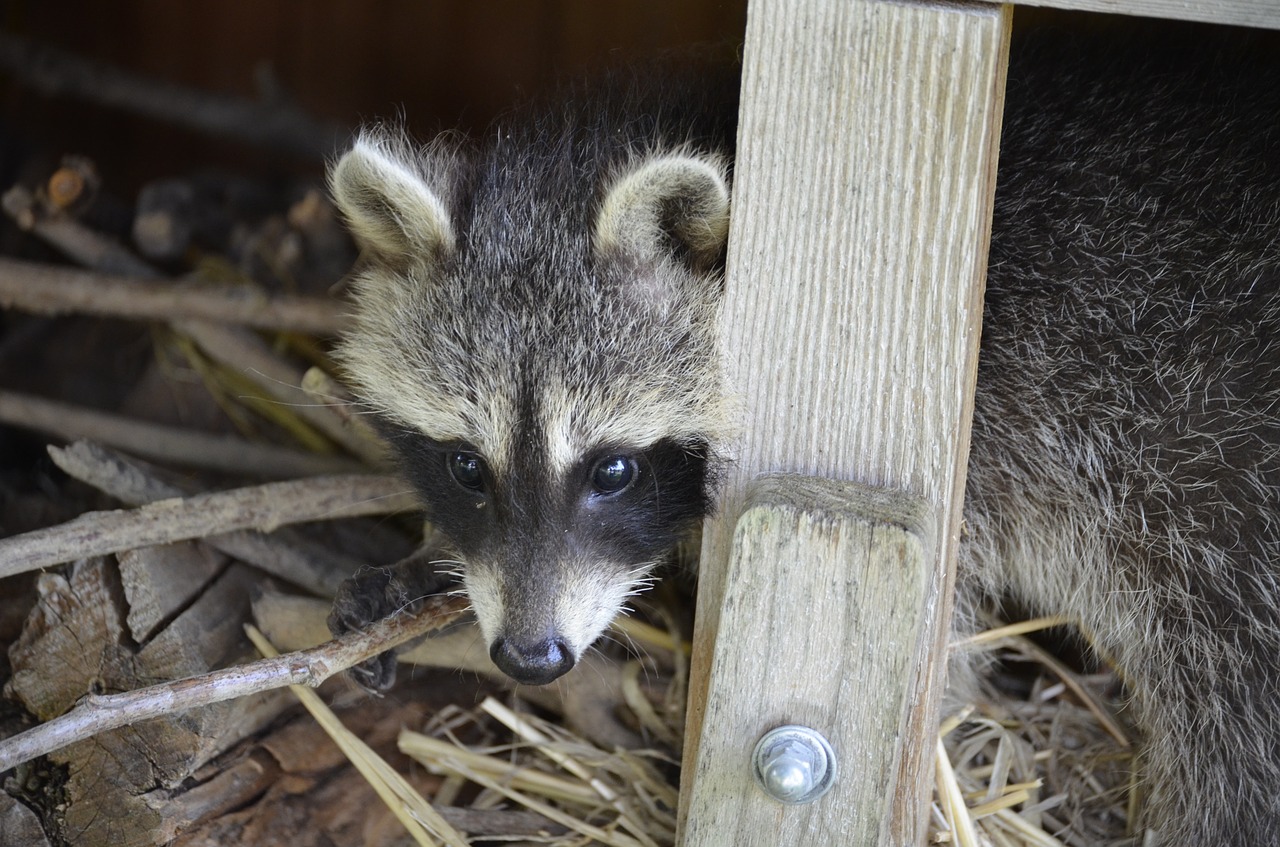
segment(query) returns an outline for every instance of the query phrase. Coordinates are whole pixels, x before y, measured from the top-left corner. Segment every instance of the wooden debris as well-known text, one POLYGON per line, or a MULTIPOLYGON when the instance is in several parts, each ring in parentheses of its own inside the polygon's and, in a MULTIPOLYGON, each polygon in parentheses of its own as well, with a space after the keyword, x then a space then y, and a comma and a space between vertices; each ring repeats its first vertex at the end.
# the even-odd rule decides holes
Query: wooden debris
POLYGON ((107 711, 107 721, 94 729, 125 728, 90 739, 91 732, 61 733, 68 721, 58 717, 88 692, 127 690, 152 679, 185 674, 248 652, 236 622, 243 613, 252 576, 245 568, 226 569, 196 603, 178 613, 171 623, 145 644, 134 647, 124 628, 123 602, 113 568, 104 558, 80 562, 68 579, 48 573, 40 578, 41 600, 10 653, 14 671, 5 693, 39 718, 54 720, 1 742, 0 771, 32 757, 25 754, 10 760, 8 750, 22 752, 29 739, 52 736, 61 740, 26 751, 38 755, 49 753, 53 765, 68 765, 62 832, 73 843, 145 844, 155 813, 140 796, 158 785, 173 787, 187 778, 194 769, 240 737, 239 732, 254 731, 278 712, 282 702, 257 698, 200 709, 184 718, 145 722, 145 718, 168 712, 132 714, 129 709, 107 711))
MULTIPOLYGON (((81 674, 43 680, 35 668, 15 672, 11 686, 24 705, 47 722, 0 743, 0 771, 104 732, 162 716, 294 685, 317 686, 335 674, 377 654, 449 623, 466 609, 464 599, 447 597, 428 600, 420 614, 396 616, 312 649, 161 684, 108 695, 84 694, 105 670, 101 659, 74 654, 78 647, 70 647, 67 658, 81 668, 81 674), (80 704, 66 711, 78 699, 80 704)), ((69 643, 117 644, 124 631, 103 612, 115 607, 101 603, 83 603, 89 625, 99 628, 93 633, 50 631, 69 643)), ((59 596, 64 607, 84 591, 54 583, 48 593, 59 596)), ((90 586, 101 593, 102 560, 95 560, 90 586)), ((179 644, 154 649, 167 657, 160 667, 171 670, 176 664, 162 651, 182 648, 179 644)), ((238 628, 243 616, 226 613, 225 609, 217 614, 238 628)), ((23 645, 23 655, 39 656, 39 645, 23 645)))
POLYGON ((277 87, 269 101, 260 102, 209 93, 128 73, 117 68, 81 58, 61 50, 4 33, 0 35, 0 66, 16 79, 48 95, 70 96, 129 110, 153 118, 188 126, 211 134, 316 159, 331 154, 347 132, 333 125, 321 123, 280 97, 277 87))
POLYGON ((289 406, 294 413, 352 454, 363 458, 367 464, 376 466, 384 461, 386 451, 381 442, 368 437, 368 431, 353 429, 332 407, 333 401, 319 403, 301 387, 305 372, 285 362, 273 353, 265 343, 249 331, 202 321, 184 321, 178 323, 176 328, 194 340, 208 354, 216 360, 246 375, 279 403, 289 406))
POLYGON ((187 467, 195 467, 260 478, 292 478, 325 474, 359 472, 365 465, 355 460, 248 442, 238 437, 205 433, 186 428, 160 425, 16 392, 0 390, 0 422, 47 433, 64 440, 87 439, 123 449, 141 457, 187 467))
POLYGON ((119 275, 71 269, 0 257, 0 307, 47 315, 78 313, 143 320, 179 320, 183 319, 219 321, 257 328, 293 331, 325 336, 336 335, 345 323, 339 306, 329 299, 266 293, 248 286, 200 285, 157 280, 144 275, 119 275))
POLYGON ((393 478, 368 475, 346 475, 276 483, 155 503, 132 510, 88 513, 62 525, 0 540, 0 578, 70 561, 83 556, 94 556, 243 529, 271 530, 280 525, 305 521, 412 511, 417 501, 404 482, 393 478))
MULTIPOLYGON (((313 526, 305 536, 284 527, 268 534, 246 530, 205 536, 201 543, 322 597, 332 597, 341 581, 368 561, 343 551, 356 546, 350 537, 341 545, 326 543, 321 529, 313 526)), ((163 481, 140 463, 90 443, 78 442, 65 448, 50 447, 48 452, 55 464, 68 475, 92 486, 129 505, 135 506, 157 501, 187 496, 191 490, 163 481)), ((359 538, 373 542, 382 558, 374 558, 374 562, 398 560, 409 552, 406 540, 380 527, 362 525, 359 538)), ((317 638, 306 646, 317 644, 324 638, 317 638)))

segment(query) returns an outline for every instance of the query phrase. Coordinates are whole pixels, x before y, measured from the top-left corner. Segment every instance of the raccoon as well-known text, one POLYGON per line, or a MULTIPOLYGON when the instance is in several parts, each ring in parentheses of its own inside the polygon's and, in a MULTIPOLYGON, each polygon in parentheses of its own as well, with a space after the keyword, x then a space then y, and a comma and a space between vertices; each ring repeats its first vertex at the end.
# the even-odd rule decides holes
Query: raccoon
MULTIPOLYGON (((1280 66, 1274 52, 1221 49, 1196 37, 1195 46, 1141 59, 1133 45, 1044 42, 1016 50, 1009 78, 959 566, 958 610, 1015 602, 1036 612, 1068 614, 1123 674, 1144 739, 1152 844, 1272 844, 1280 827, 1280 281, 1280 66)), ((568 671, 681 536, 711 511, 730 432, 716 326, 728 218, 733 92, 704 78, 683 87, 637 75, 499 123, 477 149, 446 138, 420 149, 385 129, 366 133, 332 170, 332 192, 369 258, 355 285, 356 317, 338 355, 419 490, 439 536, 426 557, 456 564, 495 664, 519 683, 543 684, 568 671)), ((400 572, 370 571, 349 582, 335 603, 334 630, 363 625, 449 576, 416 564, 400 572)), ((387 684, 393 665, 365 670, 365 683, 387 684)))
MULTIPOLYGON (((718 359, 717 316, 728 222, 733 73, 724 68, 698 77, 699 84, 655 84, 636 71, 618 71, 604 81, 500 122, 481 149, 470 150, 447 137, 418 150, 396 132, 368 130, 331 171, 332 193, 370 261, 355 280, 356 323, 336 353, 419 490, 443 542, 439 557, 456 562, 494 664, 519 683, 546 684, 568 671, 676 545, 708 514, 726 420, 718 359)), ((419 594, 427 569, 366 573, 339 597, 332 626, 341 631, 419 594)), ((395 671, 386 659, 365 672, 364 681, 385 686, 395 671)))
POLYGON ((1127 709, 1144 736, 1140 761, 1152 835, 1147 843, 1167 845, 1280 844, 1280 446, 1280 45, 1270 36, 1217 35, 1175 26, 1159 48, 1130 38, 1034 38, 1013 55, 1000 155, 958 573, 960 604, 1012 602, 1038 613, 1067 615, 1122 676, 1129 693, 1127 709))

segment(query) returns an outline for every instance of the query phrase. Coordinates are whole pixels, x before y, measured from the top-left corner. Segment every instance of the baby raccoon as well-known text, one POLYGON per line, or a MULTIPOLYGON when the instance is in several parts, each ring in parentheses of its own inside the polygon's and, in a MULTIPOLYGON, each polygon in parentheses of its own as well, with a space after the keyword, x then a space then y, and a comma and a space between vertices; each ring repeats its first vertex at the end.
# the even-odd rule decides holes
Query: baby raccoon
MULTIPOLYGON (((1071 43, 1016 51, 1008 88, 959 569, 960 611, 1011 600, 1036 612, 1068 614, 1124 676, 1147 747, 1143 759, 1153 844, 1276 844, 1280 815, 1280 80, 1276 53, 1217 50, 1211 42, 1140 61, 1130 46, 1071 43)), ((716 327, 728 209, 728 138, 735 109, 731 90, 714 83, 677 87, 636 76, 500 123, 477 150, 445 138, 418 150, 394 133, 371 131, 332 170, 333 193, 370 260, 356 282, 356 320, 339 356, 421 493, 438 536, 427 555, 456 564, 495 663, 518 682, 544 684, 569 670, 678 539, 709 511, 726 427, 716 327)), ((412 599, 437 578, 429 567, 409 565, 397 572, 368 571, 344 587, 332 616, 335 630, 358 626, 412 599)), ((366 684, 387 684, 392 670, 387 661, 364 671, 366 684)))
MULTIPOLYGON (((446 137, 417 150, 395 132, 367 131, 331 171, 332 192, 370 262, 355 280, 357 318, 338 355, 423 497, 430 521, 444 539, 438 557, 456 563, 494 663, 519 683, 546 684, 569 670, 684 535, 694 530, 711 506, 716 444, 722 440, 724 419, 716 327, 729 202, 728 155, 734 115, 732 74, 722 69, 690 86, 660 85, 623 71, 588 91, 500 123, 482 150, 469 149, 446 137)), ((359 625, 417 596, 428 570, 415 573, 367 572, 340 595, 333 621, 336 630, 359 625)), ((365 672, 364 682, 388 684, 395 665, 385 661, 365 672)))

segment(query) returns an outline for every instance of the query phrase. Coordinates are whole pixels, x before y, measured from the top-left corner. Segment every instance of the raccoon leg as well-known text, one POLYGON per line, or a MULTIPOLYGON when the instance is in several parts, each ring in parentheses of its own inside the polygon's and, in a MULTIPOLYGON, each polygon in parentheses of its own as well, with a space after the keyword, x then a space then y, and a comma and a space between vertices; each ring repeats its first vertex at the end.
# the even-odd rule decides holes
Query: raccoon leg
MULTIPOLYGON (((336 636, 363 629, 374 622, 401 611, 412 614, 420 608, 423 599, 455 585, 453 574, 439 572, 433 563, 438 549, 428 545, 395 564, 384 567, 365 566, 341 584, 328 619, 329 630, 336 636)), ((389 650, 349 669, 348 674, 359 685, 372 693, 381 693, 392 687, 396 677, 396 651, 389 650)))

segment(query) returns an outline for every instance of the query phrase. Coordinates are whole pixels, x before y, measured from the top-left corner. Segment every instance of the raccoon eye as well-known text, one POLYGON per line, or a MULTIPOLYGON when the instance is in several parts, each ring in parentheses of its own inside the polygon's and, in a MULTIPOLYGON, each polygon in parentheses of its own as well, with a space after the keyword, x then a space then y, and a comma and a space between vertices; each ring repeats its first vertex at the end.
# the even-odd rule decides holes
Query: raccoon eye
POLYGON ((446 461, 450 473, 456 482, 465 488, 475 491, 482 491, 484 484, 482 459, 475 453, 458 451, 450 454, 446 461))
POLYGON ((636 474, 636 465, 633 459, 625 456, 610 456, 597 463, 592 473, 592 485, 598 493, 605 494, 617 493, 629 486, 636 474))

